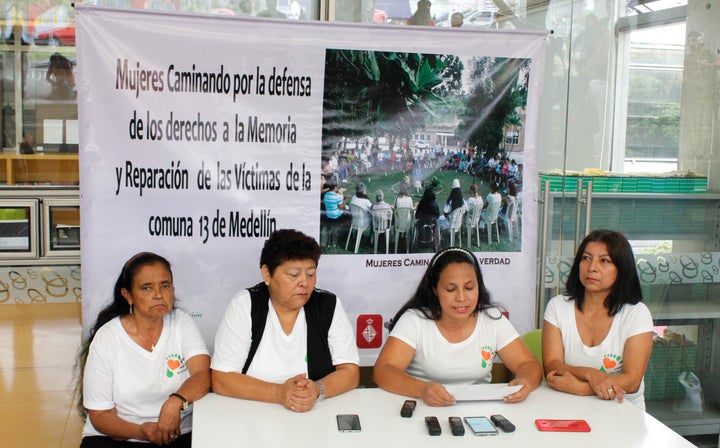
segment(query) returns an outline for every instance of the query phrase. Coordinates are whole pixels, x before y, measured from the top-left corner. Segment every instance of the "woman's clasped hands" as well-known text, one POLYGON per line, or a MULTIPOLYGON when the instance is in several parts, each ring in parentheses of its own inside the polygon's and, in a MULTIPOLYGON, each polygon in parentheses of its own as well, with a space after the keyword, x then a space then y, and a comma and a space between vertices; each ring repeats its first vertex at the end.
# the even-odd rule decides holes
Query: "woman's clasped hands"
POLYGON ((306 412, 311 410, 317 401, 319 394, 319 389, 315 382, 307 378, 306 374, 302 373, 290 378, 283 383, 278 385, 277 392, 277 399, 286 408, 296 412, 306 412))

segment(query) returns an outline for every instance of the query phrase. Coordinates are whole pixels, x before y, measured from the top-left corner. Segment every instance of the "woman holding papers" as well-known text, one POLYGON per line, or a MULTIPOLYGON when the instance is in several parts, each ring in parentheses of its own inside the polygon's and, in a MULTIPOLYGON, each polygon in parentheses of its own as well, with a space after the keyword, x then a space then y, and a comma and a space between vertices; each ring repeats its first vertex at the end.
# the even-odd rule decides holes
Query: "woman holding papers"
POLYGON ((579 395, 596 395, 602 399, 623 401, 623 396, 644 410, 644 387, 643 378, 652 349, 653 321, 648 309, 642 302, 642 293, 631 246, 622 234, 608 230, 597 230, 590 233, 582 242, 576 254, 566 285, 566 294, 552 298, 546 308, 543 327, 543 361, 548 385, 554 389, 579 395))
POLYGON ((260 266, 263 282, 243 290, 232 298, 216 334, 215 349, 211 365, 213 391, 219 394, 258 401, 278 403, 295 412, 307 412, 324 398, 340 394, 356 387, 359 382, 359 357, 355 339, 355 333, 339 299, 332 293, 315 288, 321 248, 313 238, 295 230, 284 229, 273 232, 263 246, 260 258, 260 266))
POLYGON ((485 287, 479 264, 473 253, 460 247, 452 247, 441 251, 433 257, 414 295, 400 310, 391 322, 391 333, 375 364, 373 378, 376 384, 387 391, 417 398, 432 406, 453 405, 456 400, 443 385, 460 385, 490 383, 493 360, 496 353, 515 376, 509 385, 521 385, 520 390, 505 397, 505 402, 514 403, 523 401, 541 382, 543 368, 526 347, 511 324, 492 303, 489 291, 485 287))

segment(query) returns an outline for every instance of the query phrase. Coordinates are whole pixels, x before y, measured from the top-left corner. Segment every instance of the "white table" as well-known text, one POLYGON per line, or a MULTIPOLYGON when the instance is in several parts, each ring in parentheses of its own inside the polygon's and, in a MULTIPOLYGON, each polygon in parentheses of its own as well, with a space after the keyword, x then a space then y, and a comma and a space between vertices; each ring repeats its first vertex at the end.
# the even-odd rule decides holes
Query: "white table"
POLYGON ((254 447, 304 447, 313 448, 328 447, 357 448, 382 447, 443 447, 468 446, 499 447, 606 448, 610 446, 640 448, 678 448, 695 446, 653 417, 627 402, 605 401, 592 397, 580 397, 553 391, 544 384, 521 404, 506 404, 500 401, 462 402, 450 407, 430 407, 419 401, 412 418, 401 418, 399 412, 405 397, 393 394, 377 389, 358 389, 320 402, 308 413, 294 413, 277 404, 262 403, 209 394, 194 404, 193 448, 254 447), (491 415, 501 413, 518 427, 515 432, 483 437, 474 436, 465 425, 466 433, 461 437, 452 436, 447 420, 449 416, 491 415), (592 428, 590 433, 553 433, 537 431, 534 422, 538 418, 584 418, 592 428), (335 416, 342 413, 354 413, 359 415, 363 431, 355 433, 338 433, 335 416), (442 432, 441 436, 428 436, 423 417, 435 415, 441 423, 442 432))

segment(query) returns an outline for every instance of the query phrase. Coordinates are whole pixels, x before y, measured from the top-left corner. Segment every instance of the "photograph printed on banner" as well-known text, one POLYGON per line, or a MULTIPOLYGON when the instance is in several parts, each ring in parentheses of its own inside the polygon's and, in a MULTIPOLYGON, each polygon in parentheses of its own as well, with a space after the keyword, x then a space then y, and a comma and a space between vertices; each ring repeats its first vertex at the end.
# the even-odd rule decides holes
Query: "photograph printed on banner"
POLYGON ((521 200, 523 181, 524 132, 531 59, 354 50, 328 49, 326 55, 323 107, 320 242, 326 254, 376 253, 431 253, 449 246, 466 245, 476 252, 520 252, 522 239, 521 200))

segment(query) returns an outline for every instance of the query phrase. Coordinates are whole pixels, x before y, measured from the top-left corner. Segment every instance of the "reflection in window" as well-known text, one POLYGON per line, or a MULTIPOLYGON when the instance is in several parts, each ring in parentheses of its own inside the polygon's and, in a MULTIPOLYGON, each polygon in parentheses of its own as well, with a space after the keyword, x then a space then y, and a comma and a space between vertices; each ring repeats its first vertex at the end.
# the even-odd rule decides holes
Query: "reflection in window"
POLYGON ((76 250, 80 248, 80 210, 78 206, 65 207, 63 206, 52 206, 50 209, 50 227, 51 231, 50 246, 50 250, 67 250, 74 249, 76 250))
POLYGON ((0 71, 1 78, 0 85, 2 97, 2 109, 0 109, 0 118, 1 116, 0 126, 2 129, 2 148, 15 147, 15 89, 14 80, 15 66, 13 53, 8 51, 4 51, 0 53, 0 60, 2 64, 0 71))
POLYGON ((49 52, 37 51, 29 52, 26 59, 23 108, 23 135, 19 146, 21 154, 76 153, 78 149, 77 134, 77 93, 75 79, 76 66, 74 52, 58 51, 49 52))
POLYGON ((0 208, 0 251, 4 252, 19 251, 26 251, 30 250, 30 212, 29 208, 23 207, 9 207, 5 208, 0 208))
POLYGON ((630 40, 627 117, 626 129, 625 172, 645 171, 664 172, 676 170, 679 150, 680 118, 685 25, 682 24, 630 31, 630 40))

